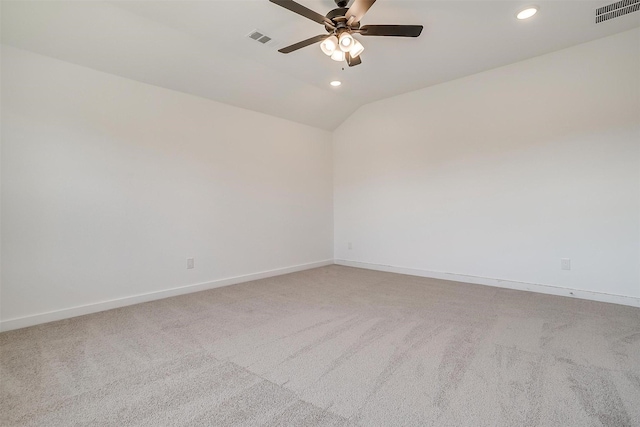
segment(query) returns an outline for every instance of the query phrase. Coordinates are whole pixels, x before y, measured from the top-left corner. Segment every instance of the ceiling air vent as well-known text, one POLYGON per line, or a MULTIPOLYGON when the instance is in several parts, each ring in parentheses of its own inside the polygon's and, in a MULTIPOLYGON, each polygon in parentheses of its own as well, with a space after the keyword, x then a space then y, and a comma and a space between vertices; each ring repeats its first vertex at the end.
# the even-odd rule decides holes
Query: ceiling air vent
POLYGON ((268 43, 273 40, 268 36, 265 35, 259 31, 255 30, 248 34, 248 37, 262 44, 268 44, 268 43))
POLYGON ((624 15, 640 10, 640 0, 622 0, 606 6, 601 7, 596 10, 596 16, 595 20, 596 24, 624 15))

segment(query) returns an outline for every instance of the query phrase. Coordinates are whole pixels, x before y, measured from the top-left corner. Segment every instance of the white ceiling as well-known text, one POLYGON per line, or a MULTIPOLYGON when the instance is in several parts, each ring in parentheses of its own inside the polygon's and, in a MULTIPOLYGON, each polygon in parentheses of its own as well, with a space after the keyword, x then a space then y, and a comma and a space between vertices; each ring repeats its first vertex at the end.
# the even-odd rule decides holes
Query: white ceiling
MULTIPOLYGON (((640 26, 640 11, 599 24, 594 24, 594 9, 614 1, 536 1, 540 12, 528 22, 515 20, 516 12, 530 4, 528 0, 492 1, 430 1, 378 0, 362 20, 363 24, 421 24, 426 27, 419 39, 359 37, 365 46, 362 65, 349 68, 324 56, 317 45, 286 55, 276 52, 279 48, 325 32, 322 26, 264 0, 146 1, 12 1, 2 0, 2 43, 147 83, 192 94, 329 130, 334 129, 358 107, 370 102, 497 67, 640 26), (255 28, 275 39, 265 47, 246 36, 255 28), (329 82, 335 78, 344 82, 340 88, 329 87, 329 82)), ((304 5, 322 14, 335 7, 333 0, 298 0, 304 5)))

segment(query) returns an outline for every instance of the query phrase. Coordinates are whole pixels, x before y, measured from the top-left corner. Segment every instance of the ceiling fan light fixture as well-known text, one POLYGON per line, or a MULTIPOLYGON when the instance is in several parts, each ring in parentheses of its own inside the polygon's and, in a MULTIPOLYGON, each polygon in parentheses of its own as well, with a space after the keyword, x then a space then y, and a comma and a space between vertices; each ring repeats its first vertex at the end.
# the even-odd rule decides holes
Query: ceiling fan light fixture
POLYGON ((522 20, 524 20, 530 18, 536 14, 537 12, 537 8, 535 7, 529 7, 521 11, 516 15, 517 19, 522 20))
POLYGON ((351 34, 345 31, 340 35, 339 42, 339 46, 341 51, 345 52, 349 52, 352 48, 354 44, 354 39, 351 35, 351 34))
MULTIPOLYGON (((285 47, 278 49, 279 53, 288 54, 311 45, 319 43, 323 53, 335 60, 341 62, 346 60, 348 66, 353 67, 362 64, 361 54, 364 49, 363 45, 353 38, 355 33, 364 36, 389 37, 419 37, 423 29, 423 25, 365 25, 361 27, 360 22, 376 0, 334 0, 338 8, 330 11, 325 15, 320 14, 300 4, 294 0, 268 0, 271 2, 298 15, 322 25, 329 35, 324 33, 285 47)), ((628 1, 639 1, 637 0, 623 0, 628 1)))
POLYGON ((338 38, 334 35, 328 37, 324 40, 322 42, 320 45, 321 49, 327 56, 331 56, 337 49, 338 45, 338 38))
POLYGON ((356 58, 364 51, 364 47, 359 41, 354 39, 353 47, 351 48, 350 53, 350 54, 352 58, 356 58))
POLYGON ((345 59, 345 52, 344 52, 340 50, 335 50, 331 56, 331 59, 338 62, 346 60, 345 59))

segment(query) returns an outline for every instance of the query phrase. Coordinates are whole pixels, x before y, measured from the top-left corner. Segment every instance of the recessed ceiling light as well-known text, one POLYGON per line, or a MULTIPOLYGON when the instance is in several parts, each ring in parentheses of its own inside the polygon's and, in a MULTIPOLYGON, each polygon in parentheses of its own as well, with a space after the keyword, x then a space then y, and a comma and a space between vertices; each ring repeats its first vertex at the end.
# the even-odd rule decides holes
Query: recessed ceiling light
POLYGON ((330 84, 331 86, 336 87, 340 86, 341 84, 341 82, 336 80, 337 81, 331 81, 330 84))
POLYGON ((517 19, 522 20, 527 19, 533 16, 537 13, 537 8, 533 7, 529 7, 521 11, 516 15, 517 19))

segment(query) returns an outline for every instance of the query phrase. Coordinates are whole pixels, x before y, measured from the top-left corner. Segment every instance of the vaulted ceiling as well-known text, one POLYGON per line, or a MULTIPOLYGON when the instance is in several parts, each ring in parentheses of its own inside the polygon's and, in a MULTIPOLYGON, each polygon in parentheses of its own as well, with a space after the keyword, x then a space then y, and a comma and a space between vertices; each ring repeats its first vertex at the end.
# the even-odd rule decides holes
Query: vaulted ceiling
MULTIPOLYGON (((2 5, 2 43, 117 75, 330 130, 334 129, 363 104, 505 65, 640 26, 640 11, 598 24, 594 23, 594 10, 610 1, 538 1, 539 13, 526 22, 515 19, 515 14, 530 3, 526 1, 432 1, 378 0, 363 19, 363 24, 422 24, 425 28, 420 39, 361 37, 365 48, 362 65, 353 68, 331 60, 315 45, 287 55, 279 53, 276 49, 325 32, 322 26, 264 0, 83 1, 4 1, 2 5), (257 29, 272 38, 272 42, 264 45, 249 38, 248 34, 257 29), (335 88, 328 85, 331 80, 342 80, 342 86, 335 88)), ((302 4, 322 14, 336 7, 333 0, 298 0, 302 4)))

